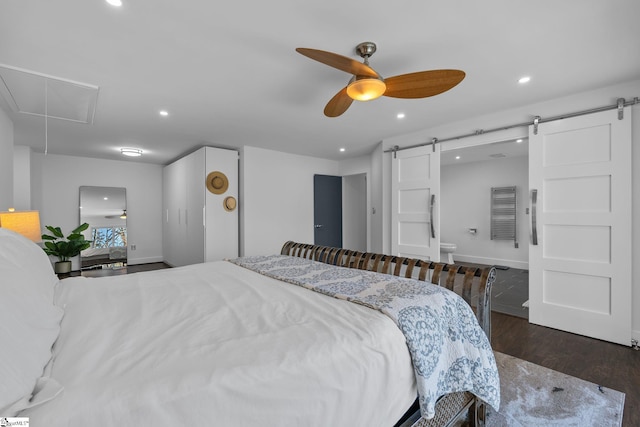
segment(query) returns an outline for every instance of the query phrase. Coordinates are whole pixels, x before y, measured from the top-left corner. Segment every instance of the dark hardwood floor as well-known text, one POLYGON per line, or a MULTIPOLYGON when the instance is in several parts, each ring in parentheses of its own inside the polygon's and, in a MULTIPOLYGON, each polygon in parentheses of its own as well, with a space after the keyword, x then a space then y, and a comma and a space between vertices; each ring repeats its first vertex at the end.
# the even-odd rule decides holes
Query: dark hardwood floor
MULTIPOLYGON (((640 351, 635 351, 631 348, 532 324, 525 318, 494 312, 492 314, 492 345, 494 350, 517 357, 548 368, 625 393, 623 427, 640 427, 640 351)), ((160 269, 170 267, 163 263, 149 263, 151 264, 131 265, 124 268, 83 271, 81 275, 94 277, 101 276, 123 274, 160 269)))
POLYGON ((494 350, 517 357, 548 368, 625 393, 623 427, 640 427, 640 352, 627 347, 531 324, 525 319, 509 315, 493 312, 491 340, 494 350))

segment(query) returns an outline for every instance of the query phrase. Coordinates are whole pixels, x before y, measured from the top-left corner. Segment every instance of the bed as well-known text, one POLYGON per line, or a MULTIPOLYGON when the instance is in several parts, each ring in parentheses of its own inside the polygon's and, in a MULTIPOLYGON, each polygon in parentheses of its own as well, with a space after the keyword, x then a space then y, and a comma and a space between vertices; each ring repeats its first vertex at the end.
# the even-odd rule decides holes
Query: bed
MULTIPOLYGON (((337 251, 288 242, 281 253, 263 257, 250 257, 134 274, 95 278, 74 277, 58 280, 40 247, 12 232, 0 228, 0 272, 3 307, 0 318, 4 351, 0 353, 0 416, 29 417, 31 425, 64 426, 214 425, 219 426, 394 426, 413 405, 422 383, 416 373, 414 357, 396 321, 376 308, 372 299, 357 303, 356 283, 371 275, 373 282, 393 279, 393 284, 414 286, 421 281, 364 270, 384 259, 343 251, 338 262, 337 251), (323 282, 304 283, 305 277, 324 277, 323 282)), ((445 343, 458 348, 442 350, 443 355, 469 351, 479 368, 475 391, 494 406, 500 405, 495 360, 485 337, 475 350, 464 347, 469 333, 479 339, 484 335, 468 305, 464 309, 452 291, 429 289, 429 293, 439 299, 458 301, 446 309, 463 332, 445 343)), ((409 275, 417 263, 395 258, 398 272, 409 275)), ((421 398, 440 405, 442 398, 422 392, 421 398)))
POLYGON ((98 248, 90 248, 81 252, 81 267, 84 269, 98 266, 106 264, 123 263, 127 263, 127 250, 126 246, 112 246, 114 247, 98 248))

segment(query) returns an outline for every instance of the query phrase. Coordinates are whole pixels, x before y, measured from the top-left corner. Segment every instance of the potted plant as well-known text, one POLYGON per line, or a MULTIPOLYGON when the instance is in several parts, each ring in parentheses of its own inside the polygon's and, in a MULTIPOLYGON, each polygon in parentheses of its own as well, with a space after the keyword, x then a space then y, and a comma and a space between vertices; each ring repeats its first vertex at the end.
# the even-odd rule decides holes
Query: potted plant
POLYGON ((51 232, 51 234, 44 234, 41 236, 44 242, 44 250, 47 255, 57 256, 59 261, 55 263, 54 270, 56 274, 71 272, 71 263, 70 259, 80 254, 81 251, 90 247, 91 241, 85 239, 82 232, 89 227, 89 223, 84 223, 75 229, 65 238, 60 227, 45 226, 45 228, 51 232))

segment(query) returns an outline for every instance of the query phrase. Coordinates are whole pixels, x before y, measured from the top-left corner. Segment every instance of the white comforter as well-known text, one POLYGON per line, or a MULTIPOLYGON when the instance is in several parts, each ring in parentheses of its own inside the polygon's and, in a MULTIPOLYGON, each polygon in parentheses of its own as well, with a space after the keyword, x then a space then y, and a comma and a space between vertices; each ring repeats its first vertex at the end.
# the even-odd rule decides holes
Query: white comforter
POLYGON ((64 387, 63 392, 52 400, 22 412, 33 426, 329 426, 392 426, 415 399, 417 391, 412 367, 404 336, 391 319, 380 312, 275 280, 226 262, 215 262, 173 269, 111 277, 63 279, 57 286, 56 300, 65 310, 60 336, 55 345, 50 377, 64 387))

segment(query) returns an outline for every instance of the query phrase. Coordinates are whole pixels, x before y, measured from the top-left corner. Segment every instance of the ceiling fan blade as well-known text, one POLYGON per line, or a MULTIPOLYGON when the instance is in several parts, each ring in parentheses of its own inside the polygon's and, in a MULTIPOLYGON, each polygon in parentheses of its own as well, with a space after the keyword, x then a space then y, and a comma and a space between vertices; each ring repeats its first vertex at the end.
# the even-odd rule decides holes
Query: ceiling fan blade
POLYGON ((324 64, 338 69, 354 75, 371 77, 375 78, 379 78, 379 76, 372 68, 365 64, 349 58, 330 52, 320 50, 305 48, 296 48, 297 52, 309 58, 320 62, 324 64))
POLYGON ((340 91, 329 101, 325 107, 324 112, 327 117, 337 117, 341 115, 349 108, 353 101, 353 99, 348 96, 345 87, 340 91))
POLYGON ((423 98, 433 96, 449 90, 454 87, 462 81, 466 75, 463 71, 444 69, 442 70, 436 70, 417 72, 391 77, 384 80, 387 87, 384 96, 399 98, 423 98))

